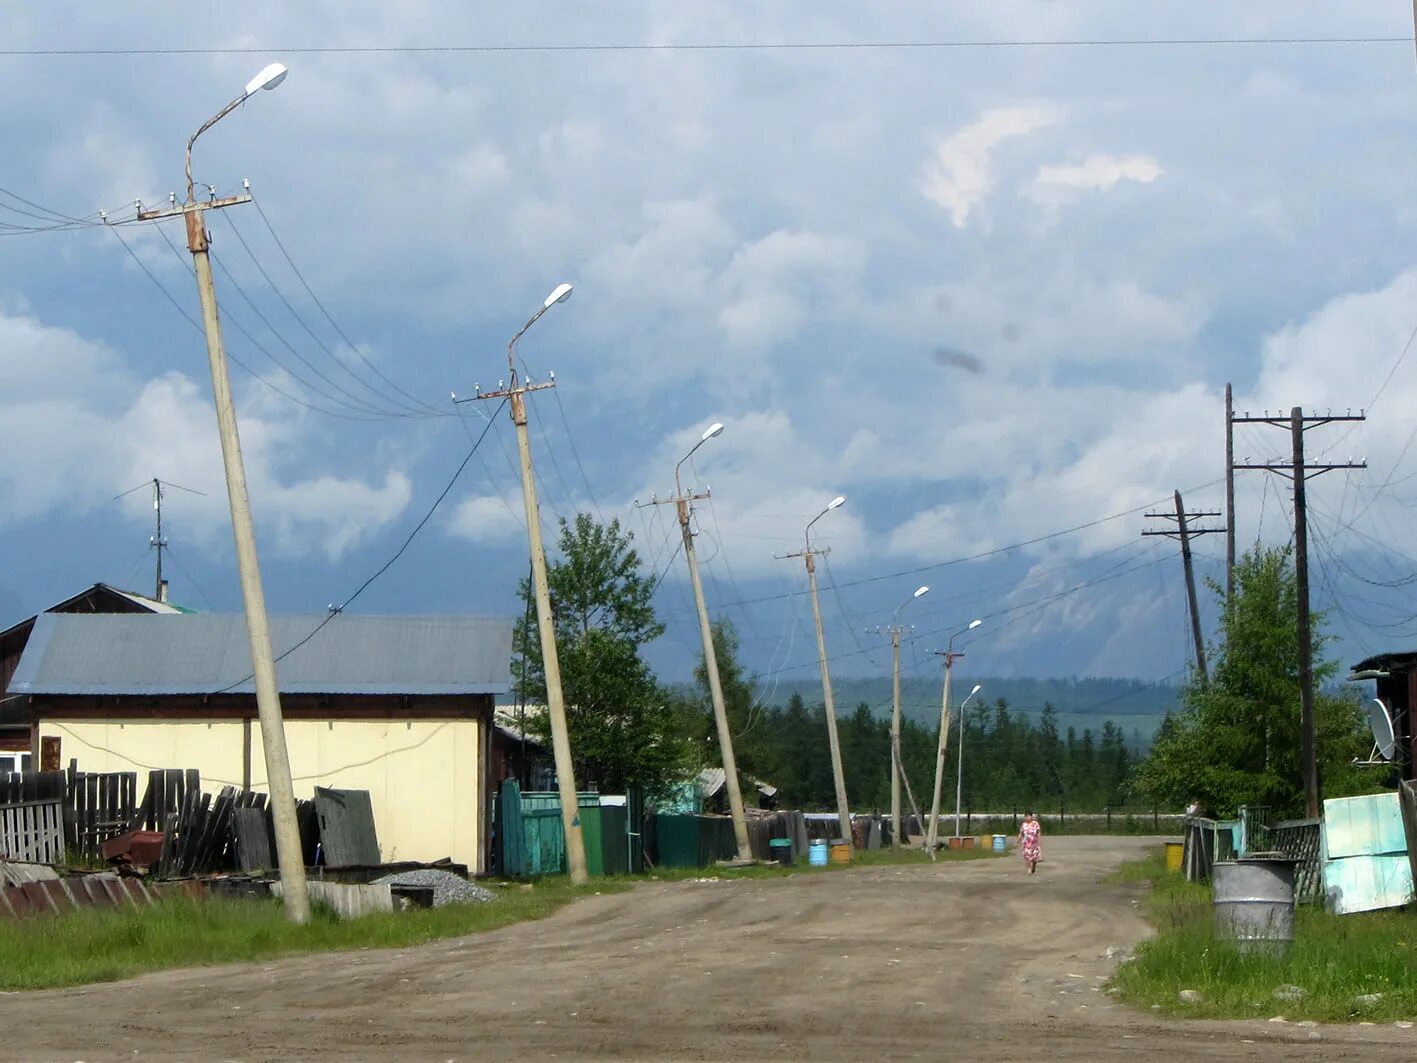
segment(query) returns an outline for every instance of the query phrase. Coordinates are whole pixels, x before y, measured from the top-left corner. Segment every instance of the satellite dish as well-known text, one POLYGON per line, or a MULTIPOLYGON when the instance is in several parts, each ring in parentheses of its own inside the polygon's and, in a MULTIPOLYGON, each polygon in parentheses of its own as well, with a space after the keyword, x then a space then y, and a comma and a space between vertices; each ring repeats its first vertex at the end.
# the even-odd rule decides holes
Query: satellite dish
POLYGON ((1364 706, 1375 741, 1376 752, 1385 760, 1392 761, 1396 746, 1395 734, 1390 712, 1382 699, 1374 698, 1364 706))

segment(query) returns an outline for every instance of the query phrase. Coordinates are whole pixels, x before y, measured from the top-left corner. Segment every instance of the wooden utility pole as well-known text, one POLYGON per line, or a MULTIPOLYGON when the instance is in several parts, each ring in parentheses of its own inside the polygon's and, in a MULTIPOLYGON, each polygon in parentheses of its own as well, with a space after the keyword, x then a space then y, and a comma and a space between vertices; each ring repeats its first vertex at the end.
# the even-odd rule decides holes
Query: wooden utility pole
POLYGON ((1234 468, 1274 472, 1292 479, 1294 503, 1296 585, 1298 601, 1298 649, 1300 661, 1301 733, 1302 772, 1305 792, 1306 817, 1316 818, 1320 815, 1321 793, 1317 769, 1313 679, 1313 652, 1309 593, 1306 504, 1306 482, 1308 478, 1336 469, 1366 469, 1366 462, 1310 463, 1305 461, 1303 434, 1309 428, 1335 422, 1356 422, 1366 420, 1365 414, 1323 415, 1304 416, 1300 406, 1294 406, 1288 416, 1276 415, 1232 417, 1233 423, 1263 423, 1289 429, 1291 437, 1291 458, 1289 462, 1239 463, 1234 468))
POLYGON ((1160 518, 1175 521, 1175 529, 1149 530, 1142 532, 1143 536, 1163 536, 1180 539, 1185 581, 1197 671, 1203 685, 1208 682, 1207 668, 1190 545, 1190 537, 1220 532, 1226 529, 1214 528, 1191 528, 1187 520, 1220 517, 1220 512, 1205 511, 1186 514, 1181 494, 1178 489, 1174 494, 1175 513, 1146 513, 1147 518, 1160 518))
POLYGON ((509 385, 492 392, 477 391, 474 400, 507 398, 517 437, 540 641, 547 692, 547 708, 559 794, 569 876, 573 884, 584 885, 589 879, 568 730, 540 518, 525 402, 526 393, 556 386, 554 379, 541 383, 519 383, 515 360, 515 346, 519 339, 550 307, 569 298, 572 286, 563 283, 550 293, 541 307, 508 343, 509 385))
POLYGON ((852 840, 851 821, 843 772, 834 703, 816 575, 815 556, 829 554, 830 548, 814 549, 810 542, 810 527, 816 520, 845 501, 844 497, 839 497, 808 524, 804 550, 787 554, 786 558, 802 557, 805 561, 817 639, 820 671, 823 688, 824 705, 841 837, 849 844, 852 840))
POLYGON ((1233 429, 1233 392, 1231 383, 1227 383, 1225 390, 1225 402, 1226 480, 1226 503, 1225 510, 1226 526, 1226 604, 1228 609, 1234 595, 1235 535, 1236 530, 1233 429))
POLYGON ((893 848, 903 847, 901 804, 901 713, 900 690, 900 628, 897 623, 891 627, 893 688, 892 701, 892 716, 890 733, 891 753, 891 826, 893 848))
POLYGON ((705 664, 734 832, 738 860, 746 863, 753 860, 732 739, 721 682, 712 630, 699 571, 691 519, 693 501, 711 497, 708 489, 698 493, 683 490, 680 480, 680 467, 701 445, 722 432, 723 424, 715 424, 704 432, 700 440, 675 467, 675 496, 671 499, 652 499, 651 505, 671 502, 675 505, 691 580, 701 635, 705 664))
POLYGON ((1309 594, 1303 415, 1301 408, 1296 406, 1291 413, 1292 474, 1294 502, 1294 529, 1299 649, 1300 653, 1301 733, 1302 770, 1306 804, 1306 816, 1316 819, 1320 814, 1320 795, 1316 759, 1316 723, 1314 715, 1312 640, 1309 594))

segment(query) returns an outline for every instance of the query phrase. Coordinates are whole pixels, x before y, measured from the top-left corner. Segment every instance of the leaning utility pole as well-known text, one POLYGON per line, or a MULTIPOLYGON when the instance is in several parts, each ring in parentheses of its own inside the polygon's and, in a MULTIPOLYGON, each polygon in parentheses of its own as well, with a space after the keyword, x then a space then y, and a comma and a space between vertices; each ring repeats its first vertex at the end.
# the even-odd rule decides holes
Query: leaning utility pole
POLYGON ((1314 714, 1313 655, 1309 593, 1305 480, 1333 469, 1366 469, 1366 462, 1324 463, 1307 463, 1304 455, 1303 434, 1308 428, 1335 422, 1360 422, 1366 419, 1365 414, 1323 415, 1303 416, 1302 407, 1294 406, 1288 418, 1279 415, 1256 417, 1245 416, 1232 418, 1235 423, 1261 423, 1290 428, 1292 453, 1290 463, 1237 463, 1234 468, 1274 472, 1292 479, 1294 503, 1296 586, 1298 602, 1298 647, 1300 658, 1301 728, 1302 765, 1307 817, 1316 819, 1320 814, 1320 790, 1316 758, 1316 726, 1314 714))
POLYGON ((785 558, 804 557, 808 578, 818 646, 820 673, 823 686, 824 706, 841 836, 849 844, 852 839, 851 822, 843 771, 825 639, 816 576, 815 556, 828 554, 831 548, 815 549, 810 546, 810 526, 830 509, 837 508, 845 499, 839 495, 829 506, 809 522, 803 551, 786 554, 785 558))
POLYGON ((248 82, 242 94, 205 123, 188 140, 186 154, 187 197, 185 203, 156 211, 138 210, 137 219, 143 221, 179 216, 184 220, 198 288, 221 445, 252 663, 252 672, 265 761, 283 902, 287 918, 298 925, 309 922, 310 908, 290 765, 240 440, 209 257, 209 236, 204 224, 205 209, 219 209, 251 201, 250 193, 196 203, 192 175, 192 147, 200 135, 261 89, 272 89, 285 79, 286 69, 273 63, 248 82))
POLYGON ((937 747, 937 757, 930 817, 927 828, 925 845, 928 852, 934 853, 938 843, 938 826, 946 757, 951 719, 950 700, 952 665, 956 659, 963 658, 964 654, 948 651, 936 651, 936 655, 943 657, 945 666, 943 689, 941 721, 937 747))
POLYGON ((573 885, 587 885, 589 878, 566 716, 533 464, 530 446, 525 394, 555 386, 554 378, 536 385, 529 380, 519 385, 515 359, 515 344, 549 308, 571 296, 571 284, 561 284, 548 295, 542 306, 508 343, 509 384, 487 393, 478 388, 473 400, 507 399, 517 438, 544 675, 546 680, 548 721, 550 725, 569 875, 573 885))
POLYGON ((738 860, 749 863, 753 860, 732 739, 722 688, 712 630, 700 576, 691 521, 693 501, 711 497, 708 488, 702 492, 684 491, 680 479, 680 467, 701 445, 722 432, 723 424, 716 423, 703 433, 699 441, 675 466, 675 496, 671 499, 652 499, 651 505, 673 502, 676 508, 698 616, 707 675, 734 831, 738 860))
POLYGON ((1142 536, 1163 536, 1180 539, 1181 549, 1197 671, 1203 686, 1208 682, 1208 676, 1190 544, 1191 537, 1223 531, 1219 528, 1191 528, 1187 520, 1218 517, 1221 513, 1214 511, 1204 511, 1187 514, 1184 509, 1181 493, 1177 489, 1174 493, 1175 513, 1146 513, 1145 517, 1172 520, 1176 523, 1175 529, 1151 530, 1143 531, 1142 536))
POLYGON ((891 753, 891 804, 892 844, 896 849, 903 846, 901 803, 901 785, 904 778, 904 769, 901 748, 902 713, 900 691, 900 645, 902 630, 900 619, 901 611, 912 601, 928 593, 930 588, 923 584, 913 592, 912 596, 901 603, 895 610, 889 630, 892 644, 892 677, 893 683, 892 714, 890 731, 891 753))

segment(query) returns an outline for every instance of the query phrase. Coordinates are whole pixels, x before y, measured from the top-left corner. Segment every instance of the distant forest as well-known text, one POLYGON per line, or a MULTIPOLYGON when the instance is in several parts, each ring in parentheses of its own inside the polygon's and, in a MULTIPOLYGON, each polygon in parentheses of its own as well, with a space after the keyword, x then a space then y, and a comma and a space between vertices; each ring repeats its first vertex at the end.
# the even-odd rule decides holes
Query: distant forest
MULTIPOLYGON (((1099 735, 1105 722, 1113 721, 1132 755, 1146 752, 1165 714, 1179 710, 1180 687, 1125 678, 1004 678, 971 676, 956 664, 951 703, 957 705, 977 683, 983 687, 976 699, 991 704, 1002 697, 1013 719, 1022 717, 1036 724, 1045 706, 1051 706, 1061 734, 1072 728, 1080 735, 1088 729, 1099 735)), ((889 716, 891 708, 891 682, 889 676, 832 678, 837 707, 852 711, 863 702, 876 714, 889 716)), ((938 727, 942 690, 942 675, 930 678, 908 677, 902 679, 903 716, 934 729, 938 727)), ((783 707, 795 693, 808 705, 820 705, 822 698, 820 681, 812 680, 782 680, 774 690, 771 683, 758 686, 758 700, 783 707)))
MULTIPOLYGON (((982 687, 965 711, 963 809, 1002 811, 1014 809, 1097 811, 1127 803, 1126 783, 1133 765, 1144 755, 1165 714, 1178 708, 1178 688, 1126 679, 1006 679, 962 677, 957 669, 952 692, 953 724, 942 782, 942 810, 953 811, 958 773, 958 707, 977 683, 982 687)), ((800 681, 750 689, 733 668, 724 679, 739 771, 778 787, 779 806, 830 811, 835 803, 820 683, 800 681)), ((833 680, 846 791, 852 808, 864 811, 889 809, 891 682, 887 677, 833 680)), ((932 797, 941 707, 941 681, 903 680, 902 760, 917 802, 925 812, 932 797)), ((683 687, 683 694, 706 709, 701 691, 683 687)), ((705 727, 705 750, 714 750, 710 729, 705 727)))
MULTIPOLYGON (((962 808, 966 811, 1048 810, 1097 811, 1127 803, 1126 781, 1136 758, 1119 726, 1105 720, 1097 730, 1059 726, 1060 715, 1046 704, 1034 719, 1014 713, 1003 699, 981 704, 977 699, 966 710, 962 808)), ((733 722, 739 771, 777 786, 779 806, 829 810, 835 807, 824 713, 820 703, 810 705, 794 693, 783 708, 758 707, 733 722)), ((883 811, 889 809, 890 749, 889 715, 879 715, 865 701, 854 706, 838 700, 839 735, 846 788, 852 809, 883 811)), ((928 811, 935 771, 939 712, 928 727, 907 719, 902 728, 902 760, 920 810, 928 811)), ((960 737, 957 724, 952 728, 943 778, 943 811, 954 810, 960 737)))

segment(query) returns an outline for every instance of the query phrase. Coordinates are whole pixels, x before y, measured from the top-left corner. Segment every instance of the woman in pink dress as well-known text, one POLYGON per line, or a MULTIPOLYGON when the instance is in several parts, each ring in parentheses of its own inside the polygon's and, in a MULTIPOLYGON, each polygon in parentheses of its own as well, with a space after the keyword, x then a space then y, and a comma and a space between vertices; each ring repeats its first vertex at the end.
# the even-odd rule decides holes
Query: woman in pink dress
POLYGON ((1021 853, 1029 874, 1036 874, 1036 867, 1041 858, 1041 841, 1042 827, 1031 810, 1026 815, 1020 827, 1018 839, 1021 853))

